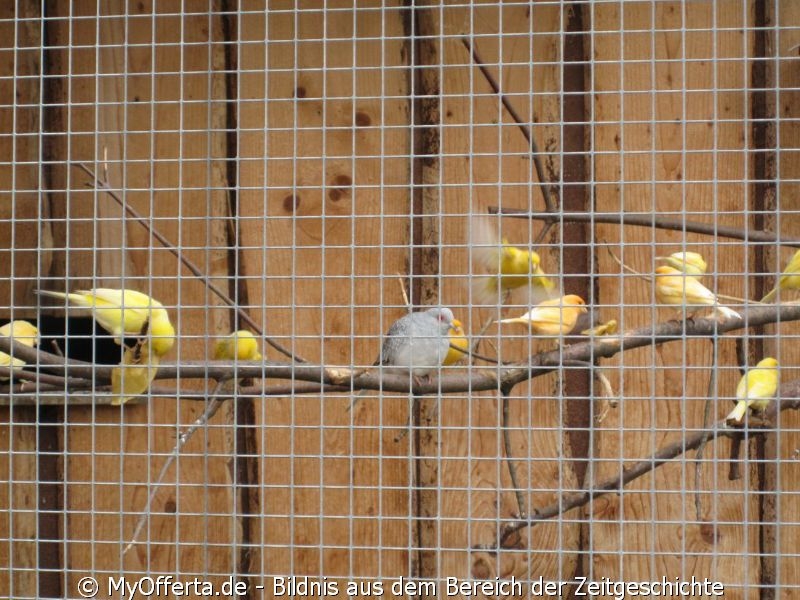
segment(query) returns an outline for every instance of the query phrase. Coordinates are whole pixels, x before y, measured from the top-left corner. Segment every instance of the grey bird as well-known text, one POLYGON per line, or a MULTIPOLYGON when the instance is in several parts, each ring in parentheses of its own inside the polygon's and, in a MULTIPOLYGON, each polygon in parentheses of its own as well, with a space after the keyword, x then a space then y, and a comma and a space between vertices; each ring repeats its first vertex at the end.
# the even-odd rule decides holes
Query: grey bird
MULTIPOLYGON (((454 317, 450 308, 436 307, 423 311, 410 313, 394 322, 385 335, 380 354, 373 366, 384 366, 383 372, 394 374, 410 373, 417 382, 423 377, 429 377, 431 373, 441 366, 450 348, 450 338, 449 333, 454 317)), ((351 410, 360 398, 356 397, 350 406, 351 410)))

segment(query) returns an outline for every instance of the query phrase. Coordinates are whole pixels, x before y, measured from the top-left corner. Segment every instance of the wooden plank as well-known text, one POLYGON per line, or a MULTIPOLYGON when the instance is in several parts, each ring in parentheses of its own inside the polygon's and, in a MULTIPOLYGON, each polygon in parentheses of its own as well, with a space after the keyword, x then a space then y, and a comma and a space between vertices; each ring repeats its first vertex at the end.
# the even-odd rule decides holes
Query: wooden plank
MULTIPOLYGON (((594 6, 594 28, 604 33, 595 38, 596 130, 597 211, 615 212, 619 210, 685 214, 687 219, 743 227, 747 224, 741 210, 747 199, 747 92, 743 85, 750 39, 742 19, 750 5, 732 1, 715 11, 711 5, 659 3, 654 14, 646 5, 610 3, 594 6), (689 22, 693 31, 680 31, 689 22)), ((619 551, 656 552, 658 575, 709 577, 729 584, 757 582, 759 530, 755 504, 739 482, 727 481, 727 440, 707 447, 700 480, 695 480, 693 462, 687 456, 630 485, 622 500, 605 500, 590 507, 595 576, 634 579, 653 576, 651 556, 626 556, 623 572, 619 551), (677 537, 670 522, 684 522, 677 537), (695 511, 695 494, 700 494, 700 515, 695 511), (686 548, 699 549, 687 556, 686 548)), ((678 342, 632 352, 611 361, 607 372, 625 401, 597 427, 597 479, 616 473, 626 463, 645 457, 686 428, 701 427, 707 398, 719 395, 720 400, 711 404, 711 419, 722 418, 731 409, 726 399, 732 395, 739 376, 733 339, 722 339, 718 343, 715 369, 711 344, 699 341, 678 342), (708 390, 711 371, 716 373, 716 387, 708 390), (642 434, 654 427, 654 435, 642 434)), ((684 249, 702 252, 709 261, 711 275, 704 282, 723 293, 740 297, 748 293, 741 274, 748 264, 748 249, 739 243, 677 233, 598 226, 597 238, 610 241, 616 254, 639 272, 653 272, 654 256, 684 249)), ((605 254, 599 254, 600 295, 603 305, 621 305, 615 317, 625 329, 670 316, 662 309, 651 313, 652 285, 632 276, 621 277, 620 267, 605 254)))
MULTIPOLYGON (((369 366, 378 354, 381 334, 405 311, 397 276, 408 271, 409 243, 408 89, 400 2, 391 2, 382 14, 379 2, 359 3, 359 10, 325 11, 323 2, 308 2, 295 14, 293 2, 271 3, 268 15, 250 14, 240 22, 241 64, 239 107, 241 170, 240 220, 249 294, 268 335, 314 363, 369 366)), ((368 394, 353 413, 345 412, 349 394, 267 398, 257 410, 263 517, 258 541, 263 547, 259 569, 266 575, 308 575, 383 577, 408 572, 411 527, 408 483, 410 450, 392 440, 409 416, 406 396, 368 394)), ((270 349, 269 358, 287 360, 270 349)))
MULTIPOLYGON (((487 319, 518 315, 527 310, 527 295, 515 294, 503 310, 471 308, 471 277, 484 274, 471 258, 470 215, 486 214, 489 205, 542 210, 544 204, 526 141, 461 42, 461 34, 471 35, 471 42, 519 114, 530 123, 548 173, 559 173, 561 76, 559 67, 561 10, 559 6, 485 2, 466 8, 451 6, 443 13, 441 53, 442 133, 442 237, 446 245, 442 252, 442 301, 457 308, 456 313, 472 335, 477 335, 487 319)), ((440 448, 436 455, 440 467, 440 529, 437 577, 480 578, 506 577, 529 578, 532 572, 554 580, 575 572, 579 527, 573 523, 548 524, 516 540, 517 547, 531 551, 493 554, 467 551, 474 545, 492 543, 498 523, 514 517, 519 511, 506 460, 501 429, 501 403, 497 394, 446 395, 440 406, 440 448)), ((563 446, 561 430, 565 419, 557 377, 549 376, 516 387, 510 394, 512 454, 520 480, 527 512, 550 503, 560 490, 577 486, 574 470, 560 467, 570 450, 563 446)), ((540 247, 534 245, 542 224, 506 219, 501 222, 485 217, 492 228, 518 246, 539 250, 545 270, 557 274, 562 263, 558 232, 551 232, 540 247)), ((542 349, 543 343, 522 330, 491 325, 478 351, 505 360, 519 360, 542 349)), ((461 367, 465 374, 475 371, 461 367)))
MULTIPOLYGON (((51 6, 52 43, 55 48, 54 74, 72 78, 55 101, 63 105, 59 124, 71 133, 61 142, 54 142, 51 150, 57 159, 85 160, 96 168, 108 149, 110 182, 122 189, 124 198, 206 273, 224 279, 228 274, 225 227, 222 217, 227 214, 225 166, 225 105, 224 66, 221 19, 197 14, 182 17, 178 2, 135 4, 78 2, 51 6), (81 39, 90 49, 69 44, 69 39, 81 39)), ((155 513, 137 546, 128 555, 121 554, 146 503, 150 488, 174 444, 178 426, 191 423, 202 411, 201 403, 176 403, 175 398, 151 398, 148 405, 118 409, 69 409, 63 476, 67 485, 68 537, 64 558, 70 574, 67 585, 73 590, 78 578, 87 572, 118 573, 122 570, 233 573, 231 545, 237 526, 228 464, 231 445, 224 428, 212 426, 187 445, 151 509, 155 513)), ((119 221, 120 209, 107 195, 84 192, 64 197, 55 192, 54 201, 63 211, 57 246, 65 250, 51 273, 55 276, 88 277, 92 285, 127 285, 150 293, 167 306, 180 334, 172 359, 208 359, 207 335, 230 331, 225 312, 206 309, 218 301, 134 220, 119 221), (109 216, 116 220, 109 231, 91 221, 109 216)), ((86 177, 63 169, 54 175, 56 191, 83 187, 86 177)), ((180 382, 181 392, 203 389, 203 382, 180 382)))
POLYGON ((35 316, 32 291, 37 274, 48 271, 52 259, 51 248, 52 243, 46 203, 39 197, 40 173, 38 163, 40 159, 41 87, 38 77, 40 66, 41 25, 37 19, 40 15, 40 7, 27 4, 16 8, 11 4, 3 7, 0 15, 4 37, 0 74, 6 81, 0 92, 0 155, 4 157, 0 165, 0 237, 3 241, 3 248, 0 252, 0 318, 11 319, 35 316))
MULTIPOLYGON (((796 150, 796 140, 800 139, 800 72, 797 67, 800 39, 800 6, 796 3, 781 3, 767 2, 767 12, 779 29, 775 33, 770 32, 774 45, 767 47, 767 56, 779 57, 774 65, 776 93, 774 97, 775 126, 777 130, 776 159, 777 174, 775 204, 767 207, 771 228, 781 232, 799 231, 800 225, 800 156, 796 150)), ((768 541, 776 553, 775 577, 776 597, 791 595, 792 586, 796 589, 800 584, 800 573, 792 559, 793 547, 792 539, 800 530, 800 506, 795 502, 785 502, 788 497, 797 497, 800 478, 796 433, 800 428, 800 418, 795 411, 783 411, 777 424, 778 434, 773 438, 775 479, 769 484, 777 491, 771 498, 777 526, 773 529, 774 539, 768 541)), ((765 340, 766 352, 781 358, 783 381, 797 378, 797 340, 800 335, 800 327, 795 323, 780 323, 780 337, 765 340)), ((773 253, 767 253, 766 270, 776 272, 783 269, 793 253, 788 249, 775 248, 773 253)))
MULTIPOLYGON (((25 3, 18 7, 5 2, 0 8, 0 76, 5 82, 0 88, 0 185, 0 237, 4 240, 0 260, 0 316, 5 320, 33 316, 31 291, 38 268, 49 268, 49 227, 42 222, 38 195, 40 147, 39 137, 41 89, 39 77, 42 36, 39 6, 25 3), (15 16, 30 19, 15 21, 15 16)), ((0 595, 7 597, 35 597, 37 589, 39 557, 35 540, 37 535, 37 433, 35 408, 0 408, 0 507, 0 563, 7 566, 0 571, 0 595)))

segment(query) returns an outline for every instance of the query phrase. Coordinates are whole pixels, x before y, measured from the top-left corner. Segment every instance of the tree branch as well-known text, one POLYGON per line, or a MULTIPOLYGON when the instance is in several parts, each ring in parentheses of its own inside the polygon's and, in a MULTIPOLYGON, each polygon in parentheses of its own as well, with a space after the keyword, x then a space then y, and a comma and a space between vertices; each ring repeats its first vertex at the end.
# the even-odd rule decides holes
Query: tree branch
POLYGON ((723 226, 713 223, 705 223, 665 218, 655 214, 607 213, 565 213, 533 212, 521 209, 504 208, 491 205, 487 210, 492 214, 497 214, 512 218, 541 220, 547 223, 574 222, 580 222, 599 223, 636 226, 703 234, 711 236, 743 240, 749 242, 756 242, 785 245, 791 247, 800 248, 800 239, 785 237, 781 238, 770 232, 749 229, 745 230, 732 227, 723 226))
MULTIPOLYGON (((469 377, 462 375, 446 375, 427 381, 416 382, 412 376, 382 373, 380 369, 354 368, 334 366, 284 363, 272 361, 261 362, 189 361, 179 364, 160 364, 156 379, 221 379, 236 378, 279 379, 333 386, 344 392, 366 389, 420 395, 473 392, 510 388, 524 381, 551 373, 574 361, 592 362, 600 358, 609 358, 623 351, 692 337, 701 339, 748 327, 800 320, 800 303, 777 305, 752 304, 741 310, 743 317, 720 320, 705 318, 682 321, 673 320, 611 336, 596 336, 583 342, 532 355, 526 361, 504 366, 475 369, 469 377)), ((111 371, 117 365, 96 365, 59 357, 0 336, 0 350, 26 361, 29 367, 36 366, 63 376, 78 377, 95 381, 110 381, 111 371)), ((263 384, 240 389, 242 394, 266 394, 270 388, 263 384)))
POLYGON ((483 61, 478 52, 467 37, 462 37, 462 43, 470 53, 473 60, 494 92, 499 96, 502 104, 517 125, 530 147, 531 154, 547 212, 554 213, 557 209, 558 199, 546 177, 542 164, 538 147, 529 127, 522 119, 506 95, 503 94, 498 83, 483 61))
MULTIPOLYGON (((731 427, 723 420, 716 423, 712 428, 695 431, 690 435, 668 444, 646 459, 639 461, 624 469, 621 475, 605 479, 585 491, 562 494, 556 501, 536 512, 528 518, 508 522, 500 529, 497 545, 477 546, 472 549, 494 552, 503 547, 510 537, 524 528, 533 527, 538 523, 563 514, 570 510, 584 506, 594 499, 612 493, 619 492, 630 482, 654 470, 670 460, 719 437, 734 437, 742 434, 743 429, 739 427, 731 427)), ((800 378, 782 385, 777 399, 768 406, 765 420, 775 422, 778 411, 800 409, 800 378)), ((774 432, 775 429, 751 429, 745 430, 763 435, 774 432)))

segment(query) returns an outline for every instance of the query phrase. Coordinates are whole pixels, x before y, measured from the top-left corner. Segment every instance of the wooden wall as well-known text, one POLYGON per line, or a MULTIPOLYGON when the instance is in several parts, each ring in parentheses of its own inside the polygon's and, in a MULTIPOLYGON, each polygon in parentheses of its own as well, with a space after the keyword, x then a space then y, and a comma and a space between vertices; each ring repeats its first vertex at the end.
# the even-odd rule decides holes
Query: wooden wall
MULTIPOLYGON (((565 208, 577 212, 654 214, 797 236, 798 204, 798 7, 764 0, 606 2, 589 5, 534 2, 420 3, 414 11, 398 0, 324 9, 324 2, 216 2, 193 9, 181 2, 76 2, 0 8, 0 77, 0 236, 0 310, 4 318, 67 317, 62 309, 39 309, 32 289, 123 285, 149 292, 168 306, 181 338, 169 361, 207 360, 213 339, 237 325, 234 314, 108 196, 91 188, 76 162, 104 172, 123 199, 244 308, 271 338, 313 364, 370 366, 379 350, 381 333, 406 311, 400 283, 416 298, 450 305, 473 337, 498 310, 473 305, 475 219, 491 207, 545 209, 527 142, 461 40, 466 36, 536 138, 547 176, 560 181, 565 208)), ((726 583, 726 598, 755 597, 757 585, 800 586, 796 570, 798 417, 782 413, 779 432, 763 448, 751 441, 742 480, 728 481, 728 440, 709 443, 699 470, 690 453, 624 488, 530 530, 499 554, 471 550, 495 542, 497 529, 519 511, 504 455, 501 404, 496 393, 455 394, 420 400, 415 432, 396 442, 410 415, 406 395, 369 393, 351 413, 349 393, 238 397, 190 440, 157 496, 140 544, 123 553, 176 436, 202 412, 203 404, 186 398, 211 384, 187 380, 158 382, 183 394, 126 406, 0 408, 0 564, 0 596, 30 598, 73 594, 79 578, 164 573, 222 583, 229 575, 270 586, 272 576, 307 575, 332 581, 460 578, 571 579, 578 575, 627 581, 703 577, 726 583)), ((613 408, 584 368, 538 378, 510 391, 511 444, 529 512, 614 474, 702 425, 709 397, 711 420, 724 418, 739 375, 734 335, 714 340, 685 340, 628 352, 600 363, 620 401, 613 408)), ((563 223, 551 228, 538 247, 546 271, 563 274, 562 288, 588 298, 597 317, 630 329, 675 316, 653 305, 652 284, 622 271, 610 251, 640 273, 652 272, 656 257, 682 249, 701 251, 709 261, 708 285, 729 296, 760 298, 792 250, 688 233, 612 225, 563 223)), ((796 324, 786 323, 747 335, 749 360, 778 355, 784 381, 797 378, 796 324)), ((552 346, 493 324, 483 334, 480 351, 514 361, 552 346)), ((543 229, 538 221, 484 218, 514 245, 530 246, 543 229)), ((517 294, 502 315, 521 313, 528 299, 517 294)), ((462 364, 448 372, 478 372, 462 364)), ((269 360, 287 360, 270 348, 269 360)))

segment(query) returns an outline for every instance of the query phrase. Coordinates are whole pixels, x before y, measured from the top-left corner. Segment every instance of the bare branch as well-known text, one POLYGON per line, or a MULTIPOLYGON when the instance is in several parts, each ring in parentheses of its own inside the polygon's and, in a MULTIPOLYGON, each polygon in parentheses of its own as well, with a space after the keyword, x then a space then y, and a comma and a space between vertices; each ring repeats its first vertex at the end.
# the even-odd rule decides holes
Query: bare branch
POLYGON ((533 212, 521 209, 504 208, 493 206, 487 208, 491 214, 497 214, 512 218, 541 220, 547 223, 580 222, 599 223, 636 226, 703 234, 711 236, 743 240, 752 243, 756 242, 783 245, 791 247, 800 248, 800 238, 780 237, 770 232, 722 226, 714 223, 705 223, 666 218, 655 214, 576 212, 565 213, 533 212))
MULTIPOLYGON (((504 366, 472 370, 468 378, 462 373, 418 382, 408 375, 387 374, 378 369, 369 370, 319 365, 282 363, 273 361, 253 362, 189 361, 179 364, 161 364, 156 379, 206 379, 247 378, 301 381, 339 387, 344 391, 368 389, 419 395, 510 389, 521 382, 553 372, 573 361, 594 361, 600 358, 609 358, 625 350, 694 337, 700 340, 747 327, 800 320, 800 304, 765 305, 753 304, 742 310, 743 317, 718 320, 712 318, 673 320, 611 336, 596 336, 583 342, 532 355, 527 361, 504 366)), ((59 357, 0 336, 0 351, 13 354, 30 364, 60 375, 100 381, 110 381, 112 365, 97 365, 59 357)), ((246 394, 264 392, 270 388, 255 386, 241 389, 246 394)))
MULTIPOLYGON (((530 128, 521 117, 506 95, 503 94, 497 81, 488 69, 476 49, 467 37, 462 37, 462 43, 470 53, 473 60, 494 92, 498 95, 503 105, 519 128, 523 136, 529 144, 533 161, 536 171, 545 204, 546 211, 553 213, 557 210, 558 199, 545 174, 537 144, 531 132, 530 128)), ((549 228, 547 223, 541 238, 549 228)))
MULTIPOLYGON (((723 419, 710 428, 696 431, 663 447, 649 457, 624 469, 621 475, 605 479, 585 491, 563 494, 551 504, 537 511, 528 518, 508 522, 500 529, 498 545, 476 546, 473 550, 495 551, 503 547, 510 537, 524 528, 533 527, 538 523, 566 513, 570 510, 584 506, 594 499, 612 493, 619 492, 630 482, 650 472, 674 458, 699 447, 703 444, 718 437, 734 437, 742 434, 742 428, 729 427, 723 419)), ((782 385, 779 394, 780 400, 773 401, 767 410, 766 420, 775 422, 778 410, 800 410, 800 378, 782 385)), ((756 429, 750 428, 748 433, 763 435, 774 432, 776 429, 756 429)))
POLYGON ((244 309, 240 307, 222 290, 218 287, 189 259, 184 256, 182 252, 154 227, 128 203, 124 202, 122 198, 112 189, 107 180, 101 179, 83 163, 76 163, 78 167, 91 177, 96 188, 103 191, 119 204, 123 209, 141 225, 172 254, 199 280, 213 293, 226 304, 234 309, 238 315, 255 333, 263 338, 265 342, 282 354, 294 361, 302 363, 308 362, 297 356, 269 337, 264 336, 263 331, 244 309))

